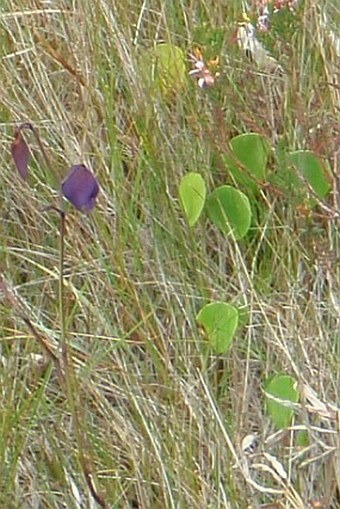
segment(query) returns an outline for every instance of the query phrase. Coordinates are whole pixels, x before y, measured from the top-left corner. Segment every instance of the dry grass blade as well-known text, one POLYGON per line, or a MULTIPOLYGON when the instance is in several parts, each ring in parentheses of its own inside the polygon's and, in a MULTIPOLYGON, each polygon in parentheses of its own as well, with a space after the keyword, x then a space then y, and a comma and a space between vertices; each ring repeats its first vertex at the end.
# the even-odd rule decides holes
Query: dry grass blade
MULTIPOLYGON (((340 13, 335 1, 309 2, 285 3, 278 13, 271 12, 270 30, 262 34, 257 28, 256 41, 261 43, 260 63, 270 66, 262 70, 231 39, 240 24, 241 2, 190 2, 82 0, 52 2, 5 0, 0 13, 1 132, 0 227, 0 464, 0 507, 47 507, 52 509, 102 506, 126 509, 188 508, 193 509, 304 509, 308 507, 339 508, 339 397, 340 279, 338 131, 339 96, 337 34, 340 13), (221 184, 240 186, 252 203, 253 223, 246 237, 237 243, 218 232, 203 210, 194 228, 188 228, 180 206, 178 190, 182 177, 190 171, 202 174, 208 193, 221 184), (248 132, 259 133, 271 142, 265 185, 250 193, 231 176, 229 139, 248 132), (288 180, 287 152, 309 149, 331 169, 333 190, 311 207, 288 180), (240 309, 239 326, 228 353, 216 356, 196 322, 199 310, 211 301, 225 301, 240 309), (276 429, 265 406, 265 382, 280 372, 295 379, 301 399, 290 407, 294 417, 288 429, 276 429), (60 201, 60 186, 72 166, 92 169, 101 189, 94 206, 88 201, 88 215, 60 201), (178 47, 182 55, 192 55, 199 46, 203 51, 183 63, 184 81, 179 89, 169 86, 166 73, 158 80, 159 56, 150 62, 150 52, 160 43, 178 47), (27 181, 20 178, 12 159, 13 128, 23 124, 37 130, 23 133, 31 154, 27 181), (59 347, 64 325, 72 381, 65 390, 65 363, 59 347), (66 220, 63 269, 61 263, 59 216, 51 212, 65 207, 66 220), (60 273, 64 275, 62 307, 59 298, 60 273)), ((256 24, 260 2, 249 2, 251 24, 256 24)), ((23 145, 17 159, 25 171, 28 153, 23 145)))

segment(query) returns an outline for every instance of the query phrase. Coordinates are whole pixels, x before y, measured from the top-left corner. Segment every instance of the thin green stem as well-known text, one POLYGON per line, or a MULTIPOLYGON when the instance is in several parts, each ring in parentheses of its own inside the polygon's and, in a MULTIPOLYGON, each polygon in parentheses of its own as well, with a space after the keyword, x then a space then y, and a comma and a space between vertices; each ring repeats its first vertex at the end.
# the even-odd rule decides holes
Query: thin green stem
POLYGON ((93 497, 100 506, 104 509, 108 507, 104 498, 98 491, 94 483, 92 469, 87 452, 86 433, 82 428, 80 416, 80 392, 77 379, 72 360, 72 355, 69 355, 69 346, 67 336, 67 330, 65 310, 64 279, 64 265, 65 245, 66 223, 66 213, 62 210, 58 208, 60 215, 60 229, 59 264, 59 303, 60 325, 60 336, 61 348, 65 378, 66 393, 73 422, 73 426, 78 448, 80 464, 90 491, 93 497))

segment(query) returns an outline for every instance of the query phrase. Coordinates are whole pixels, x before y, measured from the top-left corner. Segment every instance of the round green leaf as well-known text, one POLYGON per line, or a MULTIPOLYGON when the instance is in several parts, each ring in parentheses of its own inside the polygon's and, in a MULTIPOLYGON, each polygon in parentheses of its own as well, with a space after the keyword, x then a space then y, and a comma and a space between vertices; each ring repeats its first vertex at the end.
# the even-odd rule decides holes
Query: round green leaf
POLYGON ((232 232, 236 240, 238 240, 245 236, 249 229, 251 222, 251 210, 249 201, 246 195, 231 186, 222 186, 215 189, 209 196, 207 200, 207 212, 210 219, 220 230, 223 233, 228 234, 232 232))
POLYGON ((163 95, 167 95, 172 90, 179 91, 183 86, 187 79, 186 64, 186 60, 185 55, 182 49, 174 45, 164 43, 153 47, 143 54, 143 58, 141 64, 142 73, 144 81, 154 90, 159 90, 163 95))
POLYGON ((266 139, 258 133, 247 133, 246 134, 242 134, 235 137, 230 141, 230 146, 233 153, 237 159, 253 177, 258 180, 264 180, 266 176, 266 169, 268 157, 270 151, 270 147, 266 139))
POLYGON ((291 423, 294 412, 292 408, 289 408, 289 403, 296 403, 299 399, 299 394, 296 388, 297 383, 294 378, 288 375, 276 375, 265 382, 266 404, 266 410, 271 419, 276 427, 280 429, 288 427, 291 423), (283 404, 286 401, 288 405, 283 404), (283 402, 278 401, 276 400, 282 400, 283 402))
POLYGON ((225 353, 229 348, 238 325, 238 310, 230 304, 216 301, 205 305, 199 312, 196 318, 197 322, 203 326, 206 332, 209 343, 216 352, 220 354, 225 353))
POLYGON ((205 203, 206 193, 206 188, 205 183, 201 175, 197 173, 191 172, 183 177, 180 184, 179 191, 180 199, 185 215, 190 226, 193 226, 199 218, 205 203))
POLYGON ((258 183, 266 179, 266 170, 268 158, 270 151, 270 145, 264 137, 256 133, 247 133, 234 137, 230 142, 230 146, 233 157, 225 156, 224 160, 231 174, 239 184, 244 185, 249 191, 256 192, 258 189, 258 183))
POLYGON ((289 160, 305 178, 311 187, 320 199, 323 199, 331 189, 331 185, 327 177, 327 173, 316 156, 311 151, 303 150, 299 150, 289 154, 289 160))

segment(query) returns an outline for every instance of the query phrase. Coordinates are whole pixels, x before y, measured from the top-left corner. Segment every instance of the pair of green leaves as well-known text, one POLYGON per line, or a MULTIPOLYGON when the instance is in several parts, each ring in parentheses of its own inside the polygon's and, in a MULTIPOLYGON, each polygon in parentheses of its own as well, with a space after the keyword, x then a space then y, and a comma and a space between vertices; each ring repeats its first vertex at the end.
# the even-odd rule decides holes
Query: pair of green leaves
POLYGON ((251 218, 251 212, 248 198, 241 192, 231 186, 221 186, 217 188, 206 198, 206 188, 204 180, 200 174, 191 172, 184 176, 180 185, 179 192, 181 201, 189 226, 194 226, 200 216, 205 205, 207 209, 207 213, 212 222, 225 234, 233 232, 235 239, 240 239, 246 234, 250 226, 251 218))
MULTIPOLYGON (((239 323, 239 311, 236 307, 224 302, 215 301, 204 306, 199 312, 196 318, 197 322, 204 328, 208 342, 214 351, 218 354, 223 354, 227 352, 230 347, 239 323)), ((278 374, 268 379, 264 384, 265 394, 265 405, 266 411, 276 428, 283 429, 291 425, 294 412, 293 404, 298 402, 299 398, 299 393, 297 389, 297 382, 292 376, 284 374, 278 374)))
MULTIPOLYGON (((189 226, 193 226, 198 220, 205 205, 209 219, 225 234, 232 234, 236 240, 243 238, 249 230, 251 222, 251 209, 248 196, 235 187, 228 185, 217 187, 207 198, 205 182, 200 174, 192 172, 183 177, 179 190, 180 198, 189 226)), ((231 140, 229 145, 230 153, 225 159, 231 177, 246 190, 256 192, 260 183, 265 180, 267 162, 270 149, 266 139, 255 133, 248 133, 237 136, 231 140)))

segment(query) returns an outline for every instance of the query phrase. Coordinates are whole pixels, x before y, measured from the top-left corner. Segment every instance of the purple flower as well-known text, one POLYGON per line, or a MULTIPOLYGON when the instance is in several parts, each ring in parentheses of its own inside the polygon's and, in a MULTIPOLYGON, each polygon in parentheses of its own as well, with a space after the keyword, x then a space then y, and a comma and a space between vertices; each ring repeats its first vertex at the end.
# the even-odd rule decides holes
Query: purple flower
POLYGON ((28 174, 28 164, 30 156, 30 152, 28 146, 23 137, 20 129, 17 128, 14 133, 14 140, 11 146, 12 157, 20 175, 26 181, 28 174))
POLYGON ((61 187, 64 197, 69 200, 77 210, 89 212, 94 208, 99 189, 99 185, 95 177, 89 169, 82 164, 72 166, 69 173, 63 182, 61 187))

